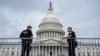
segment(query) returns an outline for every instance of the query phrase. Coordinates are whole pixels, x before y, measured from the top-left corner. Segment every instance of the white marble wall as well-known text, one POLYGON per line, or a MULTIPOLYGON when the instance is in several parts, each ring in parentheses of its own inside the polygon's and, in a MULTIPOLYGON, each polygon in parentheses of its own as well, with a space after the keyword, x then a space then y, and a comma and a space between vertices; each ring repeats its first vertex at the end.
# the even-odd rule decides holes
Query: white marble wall
MULTIPOLYGON (((39 51, 39 47, 37 46, 33 46, 33 47, 30 53, 31 56, 38 56, 40 51, 40 55, 41 54, 45 56, 50 56, 50 51, 52 54, 52 56, 57 56, 61 54, 64 54, 66 56, 68 55, 68 48, 65 46, 63 46, 63 48, 60 46, 41 46, 39 51), (62 53, 62 51, 63 51, 63 52, 62 53)), ((100 48, 97 46, 90 47, 88 46, 83 46, 85 47, 80 46, 76 48, 76 56, 89 56, 87 55, 92 56, 99 56, 100 50, 100 48)), ((3 45, 0 49, 0 56, 20 56, 21 54, 21 47, 17 47, 19 46, 15 47, 9 47, 11 46, 7 47, 3 47, 3 45)))

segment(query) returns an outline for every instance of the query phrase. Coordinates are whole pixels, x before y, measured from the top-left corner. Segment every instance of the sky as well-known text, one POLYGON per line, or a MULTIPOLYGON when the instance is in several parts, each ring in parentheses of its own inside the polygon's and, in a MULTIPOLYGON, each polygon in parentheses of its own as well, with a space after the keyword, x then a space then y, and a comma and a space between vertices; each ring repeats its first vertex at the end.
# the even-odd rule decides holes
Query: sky
POLYGON ((100 20, 100 0, 0 0, 0 38, 19 38, 19 34, 20 34, 22 30, 26 29, 27 26, 30 25, 33 27, 32 31, 34 35, 35 38, 36 36, 36 31, 38 30, 38 26, 42 20, 47 14, 49 6, 49 3, 52 2, 52 5, 54 10, 54 14, 56 15, 63 26, 63 30, 64 30, 66 34, 65 36, 67 36, 68 32, 67 31, 67 27, 69 26, 73 27, 73 32, 74 30, 77 36, 77 38, 100 38, 100 22, 99 24, 100 20))

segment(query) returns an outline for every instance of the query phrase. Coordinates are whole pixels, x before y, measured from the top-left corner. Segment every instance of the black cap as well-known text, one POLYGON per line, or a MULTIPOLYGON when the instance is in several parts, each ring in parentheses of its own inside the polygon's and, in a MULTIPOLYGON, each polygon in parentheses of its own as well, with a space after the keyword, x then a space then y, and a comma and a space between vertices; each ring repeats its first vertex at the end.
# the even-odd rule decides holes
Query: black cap
POLYGON ((33 27, 29 25, 28 27, 27 25, 27 28, 31 28, 33 27))
POLYGON ((72 29, 72 27, 68 27, 68 29, 72 29))

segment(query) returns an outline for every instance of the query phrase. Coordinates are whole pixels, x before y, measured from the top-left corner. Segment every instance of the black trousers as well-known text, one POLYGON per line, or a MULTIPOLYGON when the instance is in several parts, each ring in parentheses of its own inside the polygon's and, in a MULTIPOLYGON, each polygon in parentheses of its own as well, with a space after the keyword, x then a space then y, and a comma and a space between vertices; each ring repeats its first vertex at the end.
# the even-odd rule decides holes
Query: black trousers
POLYGON ((31 43, 29 42, 25 42, 27 41, 23 42, 22 40, 22 51, 21 56, 25 56, 29 56, 30 49, 31 47, 31 43), (25 54, 26 51, 26 55, 25 54))
POLYGON ((69 49, 68 47, 68 52, 69 56, 75 56, 75 41, 72 39, 68 39, 67 42, 68 40, 69 49))

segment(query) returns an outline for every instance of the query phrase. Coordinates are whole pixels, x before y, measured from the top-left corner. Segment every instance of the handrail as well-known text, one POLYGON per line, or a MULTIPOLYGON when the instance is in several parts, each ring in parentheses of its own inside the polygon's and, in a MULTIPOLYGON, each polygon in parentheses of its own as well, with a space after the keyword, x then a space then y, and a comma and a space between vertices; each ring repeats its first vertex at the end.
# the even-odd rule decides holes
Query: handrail
MULTIPOLYGON (((0 38, 1 39, 40 39, 36 37, 37 38, 32 37, 34 38, 0 38)), ((100 39, 100 38, 69 38, 72 39, 100 39)), ((66 38, 61 38, 64 39, 68 39, 66 38)))

